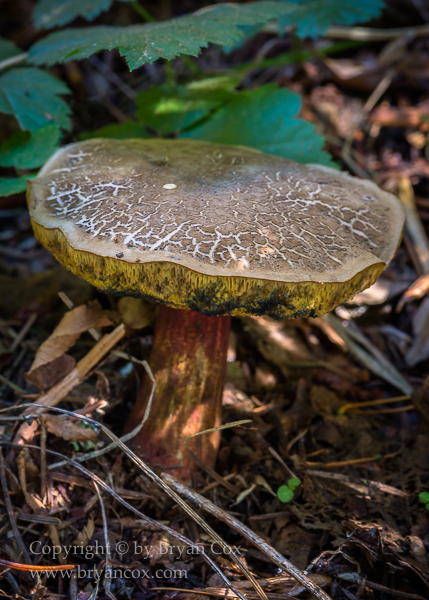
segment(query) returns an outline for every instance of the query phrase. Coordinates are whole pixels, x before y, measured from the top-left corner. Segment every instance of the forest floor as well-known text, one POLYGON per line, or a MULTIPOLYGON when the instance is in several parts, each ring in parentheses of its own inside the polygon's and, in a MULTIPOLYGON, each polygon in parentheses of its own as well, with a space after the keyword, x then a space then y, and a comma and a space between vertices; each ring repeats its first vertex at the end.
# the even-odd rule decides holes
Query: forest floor
MULTIPOLYGON (((406 233, 393 261, 374 286, 325 317, 277 322, 258 317, 233 318, 223 402, 223 423, 249 419, 250 424, 224 430, 215 473, 198 472, 189 501, 201 519, 231 546, 225 553, 213 550, 213 534, 196 523, 194 512, 185 510, 119 447, 78 464, 77 457, 104 447, 111 441, 104 430, 78 427, 77 422, 53 412, 41 419, 31 446, 19 453, 12 440, 23 423, 23 405, 40 399, 39 389, 53 389, 59 407, 95 419, 118 437, 145 374, 142 361, 149 360, 156 310, 144 302, 107 297, 60 267, 33 236, 23 194, 0 200, 0 561, 52 566, 73 563, 80 571, 35 576, 25 571, 5 568, 0 577, 0 598, 71 599, 117 598, 195 600, 203 590, 212 597, 233 597, 225 578, 249 599, 322 598, 321 588, 334 600, 429 599, 429 297, 429 161, 429 35, 389 35, 390 29, 421 26, 427 16, 406 0, 388 3, 387 17, 377 25, 387 30, 384 39, 354 41, 353 27, 344 46, 328 58, 318 52, 326 40, 302 43, 310 58, 290 63, 291 40, 266 30, 227 56, 218 47, 204 50, 198 60, 199 69, 226 71, 244 63, 256 64, 242 85, 254 88, 270 81, 304 94, 301 116, 314 123, 327 139, 326 149, 353 175, 369 177, 400 198, 408 210, 406 233), (75 344, 53 369, 28 376, 37 350, 62 321, 61 336, 75 335, 75 344), (96 347, 96 361, 70 389, 61 389, 60 370, 83 359, 96 347), (313 592, 281 570, 276 550, 319 587, 313 592), (281 502, 276 491, 293 477, 301 481, 289 502, 281 502), (99 348, 89 330, 114 332, 111 348, 99 348), (221 571, 216 573, 194 545, 204 549, 221 571), (72 306, 81 308, 75 320, 61 321, 72 306), (117 577, 96 579, 104 568, 118 570, 117 577), (105 548, 109 539, 112 553, 88 551, 88 546, 105 548), (73 460, 51 469, 59 460, 55 452, 73 460), (251 573, 252 583, 237 562, 237 556, 251 573), (202 495, 218 508, 203 509, 202 495), (174 537, 176 533, 189 539, 193 547, 174 537), (249 529, 261 539, 250 542, 249 529)), ((90 59, 54 69, 74 90, 74 128, 68 141, 75 141, 82 132, 130 117, 131 104, 94 60, 90 59)), ((116 71, 130 87, 142 73, 147 82, 161 83, 166 75, 162 60, 130 74, 114 51, 96 59, 116 71)), ((4 5, 22 46, 33 34, 26 25, 24 1, 4 5)), ((178 77, 187 69, 179 58, 173 63, 178 77)))

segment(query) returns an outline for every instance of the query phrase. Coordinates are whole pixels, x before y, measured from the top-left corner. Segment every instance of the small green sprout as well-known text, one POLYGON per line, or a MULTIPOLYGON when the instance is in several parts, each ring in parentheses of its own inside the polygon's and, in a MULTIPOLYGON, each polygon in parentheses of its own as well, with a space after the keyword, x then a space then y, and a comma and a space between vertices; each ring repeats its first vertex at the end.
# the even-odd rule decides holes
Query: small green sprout
MULTIPOLYGON (((290 502, 294 496, 294 491, 301 483, 299 479, 295 478, 288 479, 287 485, 280 486, 277 491, 277 496, 281 502, 286 503, 290 502)), ((429 500, 429 493, 428 495, 428 502, 429 500)))
POLYGON ((427 510, 429 510, 429 493, 427 492, 423 492, 419 494, 419 497, 420 501, 424 503, 426 507, 427 510))

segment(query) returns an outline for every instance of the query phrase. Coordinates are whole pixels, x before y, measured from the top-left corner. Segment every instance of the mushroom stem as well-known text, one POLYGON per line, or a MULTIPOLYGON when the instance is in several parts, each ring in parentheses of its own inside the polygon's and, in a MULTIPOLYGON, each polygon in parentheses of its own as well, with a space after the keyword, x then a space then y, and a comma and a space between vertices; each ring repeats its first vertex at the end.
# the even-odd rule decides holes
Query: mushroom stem
MULTIPOLYGON (((155 331, 150 365, 156 381, 156 387, 151 410, 148 420, 140 431, 130 442, 132 449, 150 463, 164 468, 179 467, 170 471, 184 482, 191 483, 191 471, 198 467, 190 460, 184 442, 187 436, 218 426, 221 420, 221 403, 226 367, 226 359, 230 328, 230 316, 206 316, 191 310, 178 310, 161 305, 155 331)), ((198 436, 188 441, 189 449, 205 464, 214 467, 220 438, 220 431, 198 436)), ((148 400, 152 384, 146 376, 137 401, 126 423, 125 431, 131 431, 142 419, 148 400)))

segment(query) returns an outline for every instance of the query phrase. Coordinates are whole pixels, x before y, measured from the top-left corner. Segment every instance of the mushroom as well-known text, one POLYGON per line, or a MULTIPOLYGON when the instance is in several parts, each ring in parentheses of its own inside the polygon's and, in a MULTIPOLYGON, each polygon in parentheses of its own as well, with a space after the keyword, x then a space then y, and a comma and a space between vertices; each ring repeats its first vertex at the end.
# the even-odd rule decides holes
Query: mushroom
MULTIPOLYGON (((369 182, 323 166, 300 164, 248 148, 190 140, 94 139, 65 146, 54 154, 35 179, 29 181, 28 201, 35 235, 65 267, 106 293, 140 297, 161 303, 150 362, 157 386, 149 419, 132 441, 132 447, 153 464, 171 468, 183 481, 190 481, 192 468, 184 444, 185 437, 219 425, 231 315, 266 315, 275 319, 322 315, 373 283, 391 259, 400 240, 405 216, 398 199, 369 182)), ((219 439, 219 431, 193 438, 188 445, 201 461, 214 467, 219 439)), ((150 382, 145 380, 126 426, 131 431, 142 419, 149 394, 150 382)))

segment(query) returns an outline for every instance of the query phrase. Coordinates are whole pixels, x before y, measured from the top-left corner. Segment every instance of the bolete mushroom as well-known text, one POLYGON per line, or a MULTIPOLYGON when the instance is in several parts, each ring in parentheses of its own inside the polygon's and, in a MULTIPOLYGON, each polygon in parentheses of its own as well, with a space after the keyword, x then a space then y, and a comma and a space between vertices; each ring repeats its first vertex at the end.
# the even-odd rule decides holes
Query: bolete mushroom
MULTIPOLYGON (((184 437, 218 425, 231 315, 267 315, 276 319, 322 315, 373 283, 390 260, 400 240, 404 219, 402 208, 397 199, 374 184, 325 167, 299 164, 248 148, 186 140, 117 140, 95 139, 66 146, 55 154, 29 184, 28 201, 35 235, 60 263, 104 292, 147 298, 161 303, 150 362, 158 385, 149 420, 131 443, 150 462, 164 467, 181 466, 174 472, 188 482, 192 468, 183 445, 184 437)), ((204 463, 214 466, 219 433, 194 437, 190 447, 204 463)), ((146 380, 126 426, 130 431, 142 418, 151 386, 146 380)))

